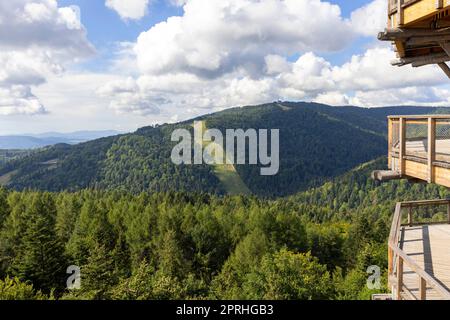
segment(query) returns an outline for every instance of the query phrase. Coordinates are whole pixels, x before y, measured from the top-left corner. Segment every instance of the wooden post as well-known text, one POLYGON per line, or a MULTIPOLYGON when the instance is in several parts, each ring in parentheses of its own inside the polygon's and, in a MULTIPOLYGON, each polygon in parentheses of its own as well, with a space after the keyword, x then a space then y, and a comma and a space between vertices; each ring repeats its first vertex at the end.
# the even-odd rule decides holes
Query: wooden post
POLYGON ((426 280, 419 276, 420 280, 419 286, 420 300, 426 300, 427 296, 427 285, 426 280))
POLYGON ((409 210, 408 213, 408 224, 411 228, 413 225, 413 216, 412 205, 410 205, 408 209, 409 210))
POLYGON ((429 117, 428 122, 428 169, 427 167, 428 173, 428 183, 433 183, 434 181, 434 167, 433 163, 435 159, 436 137, 436 123, 435 119, 429 117))
POLYGON ((399 170, 402 176, 406 175, 405 174, 405 159, 404 159, 406 152, 406 122, 405 118, 400 118, 399 121, 399 139, 400 143, 399 158, 399 170))
POLYGON ((396 291, 397 300, 402 300, 401 294, 403 287, 403 258, 400 256, 398 256, 397 271, 397 293, 396 291))
POLYGON ((393 127, 392 129, 393 124, 392 119, 389 118, 388 121, 388 169, 392 170, 393 169, 392 162, 392 155, 391 155, 393 143, 392 139, 393 137, 393 127))
POLYGON ((447 210, 448 222, 450 225, 450 201, 449 201, 447 206, 447 210))
POLYGON ((442 48, 445 52, 446 54, 450 56, 450 43, 447 41, 443 41, 439 43, 442 48))
POLYGON ((444 6, 444 1, 442 0, 436 0, 436 9, 442 9, 444 6))
POLYGON ((393 252, 389 245, 388 250, 388 280, 393 273, 393 252))
POLYGON ((397 0, 397 24, 398 26, 402 26, 404 23, 404 13, 403 6, 404 0, 397 0))
POLYGON ((440 62, 442 63, 438 63, 438 65, 447 76, 448 77, 450 78, 450 69, 446 63, 444 62, 440 62))

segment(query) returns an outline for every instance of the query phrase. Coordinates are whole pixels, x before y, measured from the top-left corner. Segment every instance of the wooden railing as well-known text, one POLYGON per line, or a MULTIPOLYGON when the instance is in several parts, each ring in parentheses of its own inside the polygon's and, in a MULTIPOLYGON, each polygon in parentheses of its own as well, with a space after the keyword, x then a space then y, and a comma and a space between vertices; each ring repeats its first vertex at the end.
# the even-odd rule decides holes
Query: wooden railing
POLYGON ((429 183, 434 183, 450 187, 450 115, 431 115, 427 116, 392 116, 388 118, 388 143, 389 147, 388 154, 388 164, 390 170, 398 172, 402 177, 417 179, 425 181, 429 183))
MULTIPOLYGON (((392 14, 398 11, 399 8, 404 8, 412 5, 416 3, 424 0, 388 0, 388 10, 389 14, 392 14)), ((436 7, 438 8, 439 6, 437 5, 436 7)), ((435 0, 430 0, 433 1, 435 0)))
POLYGON ((396 15, 395 19, 396 23, 395 27, 401 27, 404 23, 404 10, 405 8, 423 0, 388 0, 388 15, 390 19, 392 19, 392 15, 396 15))
POLYGON ((444 0, 388 0, 388 15, 390 23, 389 27, 394 28, 401 27, 405 24, 405 20, 411 20, 412 16, 415 19, 425 18, 429 15, 440 11, 438 10, 444 9, 444 0), (419 6, 411 11, 409 19, 405 19, 405 10, 417 4, 419 6))
POLYGON ((439 295, 443 299, 450 300, 450 292, 444 287, 413 260, 400 246, 400 239, 403 227, 410 226, 414 226, 426 224, 446 224, 450 223, 450 200, 432 200, 430 201, 414 201, 397 203, 391 229, 389 238, 388 259, 388 269, 389 283, 394 289, 394 295, 395 299, 402 300, 403 294, 407 294, 412 300, 418 299, 423 300, 427 300, 427 287, 432 287, 439 295), (448 220, 444 222, 415 222, 413 218, 413 209, 426 206, 438 206, 447 205, 447 210, 448 220), (406 264, 417 276, 419 291, 419 297, 416 297, 404 284, 404 267, 406 264), (403 215, 404 209, 408 209, 408 219, 406 224, 402 224, 403 215))

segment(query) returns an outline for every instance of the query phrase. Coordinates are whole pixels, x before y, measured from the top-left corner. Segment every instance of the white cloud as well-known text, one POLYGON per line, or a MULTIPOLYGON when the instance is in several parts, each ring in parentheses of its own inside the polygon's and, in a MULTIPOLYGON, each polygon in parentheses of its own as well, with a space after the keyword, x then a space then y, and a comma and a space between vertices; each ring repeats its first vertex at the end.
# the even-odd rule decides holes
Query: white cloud
MULTIPOLYGON (((317 0, 189 0, 184 4, 182 16, 172 17, 141 34, 138 38, 134 51, 139 75, 104 85, 98 92, 111 98, 110 107, 119 112, 129 112, 147 115, 183 108, 188 109, 221 109, 238 105, 250 105, 276 100, 307 100, 336 105, 361 104, 365 106, 379 105, 381 99, 378 95, 387 91, 384 101, 398 104, 393 88, 414 88, 416 101, 420 103, 427 99, 437 102, 437 95, 433 96, 429 92, 421 94, 430 85, 443 85, 446 80, 440 71, 433 67, 426 67, 412 71, 410 67, 399 68, 389 65, 395 55, 389 47, 382 46, 370 48, 360 55, 354 55, 346 64, 334 66, 317 52, 338 50, 348 46, 357 34, 367 36, 374 34, 385 24, 386 9, 385 1, 376 0, 352 13, 351 21, 343 18, 338 6, 317 0), (295 62, 288 61, 287 56, 301 53, 295 62)), ((402 92, 397 89, 399 98, 402 92)))
MULTIPOLYGON (((336 105, 376 106, 390 104, 427 104, 443 105, 448 102, 448 90, 440 88, 448 81, 434 66, 417 69, 392 67, 389 63, 395 54, 387 47, 368 48, 365 53, 354 56, 342 65, 334 65, 321 56, 327 53, 347 48, 360 35, 369 36, 384 28, 384 1, 377 0, 353 13, 350 20, 343 18, 338 6, 317 0, 199 0, 177 1, 176 5, 183 6, 184 14, 178 17, 172 17, 142 33, 135 43, 120 43, 109 71, 123 76, 64 74, 66 65, 93 54, 93 48, 86 39, 86 32, 80 22, 78 9, 74 7, 58 8, 56 0, 13 1, 0 4, 0 26, 15 26, 10 35, 0 27, 0 101, 0 114, 30 114, 46 112, 45 106, 51 106, 48 111, 58 113, 62 122, 64 117, 55 107, 60 105, 64 113, 83 118, 87 123, 90 116, 99 121, 118 121, 108 109, 115 111, 122 117, 138 122, 139 116, 144 116, 141 120, 181 119, 234 106, 258 104, 276 100, 304 100, 336 105), (6 11, 21 18, 7 19, 6 11), (300 56, 295 62, 287 57, 300 56)), ((149 1, 140 1, 141 5, 126 1, 127 5, 121 7, 119 1, 106 1, 113 10, 121 11, 122 19, 138 19, 146 14, 149 1)))
POLYGON ((138 65, 143 74, 159 74, 185 72, 208 78, 215 78, 242 68, 253 77, 259 76, 266 65, 265 57, 269 55, 280 55, 284 56, 308 50, 333 52, 345 48, 353 38, 353 33, 349 22, 342 18, 339 6, 317 0, 269 0, 265 1, 253 0, 190 0, 184 5, 184 16, 171 17, 164 22, 158 24, 139 36, 135 48, 138 65))
POLYGON ((117 111, 137 113, 146 115, 184 108, 206 108, 210 110, 227 108, 232 106, 257 104, 277 100, 303 100, 335 105, 356 105, 365 107, 387 105, 443 105, 449 102, 444 91, 431 90, 429 86, 441 86, 446 84, 448 80, 436 67, 431 66, 413 70, 409 67, 399 68, 391 66, 389 62, 394 54, 389 48, 371 48, 361 55, 355 55, 346 63, 340 66, 334 66, 329 62, 311 52, 305 53, 292 63, 278 56, 267 56, 266 73, 255 79, 243 69, 228 73, 213 79, 207 79, 192 73, 168 73, 161 75, 145 74, 136 79, 130 78, 105 84, 98 92, 112 100, 111 107, 117 111))
POLYGON ((105 5, 109 8, 117 12, 122 19, 127 20, 129 19, 134 20, 139 20, 143 18, 148 12, 149 0, 106 0, 105 5))
POLYGON ((277 55, 267 55, 265 58, 266 70, 266 74, 271 75, 275 75, 288 71, 290 68, 290 64, 285 57, 284 57, 277 55))
POLYGON ((352 25, 355 31, 365 36, 375 36, 381 31, 385 29, 387 25, 387 5, 388 1, 384 0, 375 0, 370 3, 354 11, 351 15, 351 19, 352 25))
POLYGON ((15 85, 8 88, 4 88, 0 87, 0 115, 26 114, 28 115, 45 113, 45 109, 38 99, 32 94, 30 88, 26 86, 15 85))
MULTIPOLYGON (((279 78, 290 72, 292 64, 286 60, 286 56, 309 50, 330 52, 343 49, 352 41, 354 34, 351 29, 350 22, 342 17, 339 6, 317 0, 190 0, 176 3, 183 6, 184 15, 176 17, 172 17, 144 32, 138 38, 134 50, 139 73, 131 86, 130 79, 102 86, 98 92, 103 96, 111 96, 111 108, 120 111, 146 114, 159 112, 161 108, 223 108, 231 106, 267 102, 279 95, 278 91, 291 92, 297 97, 303 96, 308 87, 299 89, 278 88, 279 78)), ((308 76, 316 71, 309 66, 308 56, 304 56, 296 65, 297 69, 305 68, 303 85, 318 86, 308 76)))
POLYGON ((349 62, 342 66, 333 68, 331 76, 334 82, 343 90, 373 90, 389 88, 398 88, 412 86, 431 86, 445 83, 447 79, 443 73, 434 66, 428 66, 414 69, 410 66, 399 68, 389 64, 395 57, 393 50, 389 48, 382 47, 369 49, 362 55, 354 55, 349 62))
POLYGON ((63 69, 62 65, 55 61, 52 56, 52 53, 34 49, 18 50, 11 50, 0 52, 0 66, 2 67, 0 70, 0 86, 23 85, 38 85, 45 82, 46 75, 53 73, 61 73, 63 69))
POLYGON ((163 102, 163 100, 151 99, 145 95, 144 90, 140 90, 136 82, 133 78, 129 77, 130 78, 116 80, 108 83, 98 89, 97 93, 103 97, 113 97, 113 98, 109 106, 120 113, 132 113, 144 115, 160 113, 156 102, 163 102))
POLYGON ((332 91, 330 92, 322 93, 318 94, 316 98, 313 100, 314 102, 333 106, 344 106, 349 105, 349 97, 344 94, 340 92, 336 91, 332 91))
POLYGON ((39 100, 32 92, 32 86, 42 85, 50 75, 62 73, 66 65, 95 54, 95 50, 86 37, 86 31, 80 22, 78 7, 67 7, 59 8, 56 0, 10 0, 0 2, 0 88, 1 92, 0 103, 0 114, 6 115, 19 114, 37 114, 47 112, 39 100))
POLYGON ((37 48, 43 50, 52 50, 55 57, 67 59, 74 57, 77 59, 84 57, 88 57, 93 54, 94 50, 92 46, 87 40, 86 35, 86 31, 80 22, 79 13, 79 9, 75 6, 59 8, 56 0, 9 0, 0 2, 0 47, 2 50, 13 49, 20 49, 37 48))

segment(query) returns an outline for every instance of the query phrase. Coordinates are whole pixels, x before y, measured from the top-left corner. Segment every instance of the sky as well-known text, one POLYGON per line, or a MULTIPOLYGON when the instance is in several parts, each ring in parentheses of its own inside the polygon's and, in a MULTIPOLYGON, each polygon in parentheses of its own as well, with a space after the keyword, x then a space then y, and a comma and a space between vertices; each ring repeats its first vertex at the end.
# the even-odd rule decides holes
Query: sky
POLYGON ((0 135, 48 132, 52 131, 67 132, 79 130, 114 130, 129 132, 144 126, 183 120, 233 107, 259 104, 274 101, 309 101, 339 106, 375 107, 397 105, 450 106, 450 82, 436 66, 429 66, 416 69, 391 67, 390 62, 395 56, 390 44, 378 42, 375 35, 386 27, 386 0, 95 0, 9 0, 0 2, 0 135))

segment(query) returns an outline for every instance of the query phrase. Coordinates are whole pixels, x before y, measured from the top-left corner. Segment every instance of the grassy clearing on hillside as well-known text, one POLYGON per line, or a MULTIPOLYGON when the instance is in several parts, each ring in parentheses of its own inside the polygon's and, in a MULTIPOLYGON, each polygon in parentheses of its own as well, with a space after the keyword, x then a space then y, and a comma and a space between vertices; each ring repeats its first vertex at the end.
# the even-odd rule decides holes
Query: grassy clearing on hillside
MULTIPOLYGON (((250 195, 251 193, 250 189, 246 185, 241 178, 233 165, 229 164, 215 164, 213 166, 215 175, 216 175, 224 187, 224 188, 229 195, 250 195)), ((205 147, 212 143, 201 141, 197 141, 194 143, 201 143, 205 147)), ((202 128, 203 132, 207 130, 207 127, 205 121, 202 121, 202 128)), ((228 157, 222 147, 222 151, 226 159, 228 157)), ((216 147, 221 147, 213 142, 216 147)), ((214 157, 214 154, 210 154, 211 157, 214 157)))
POLYGON ((13 175, 17 173, 18 170, 17 170, 10 172, 4 175, 0 176, 0 186, 7 186, 10 182, 13 175))

